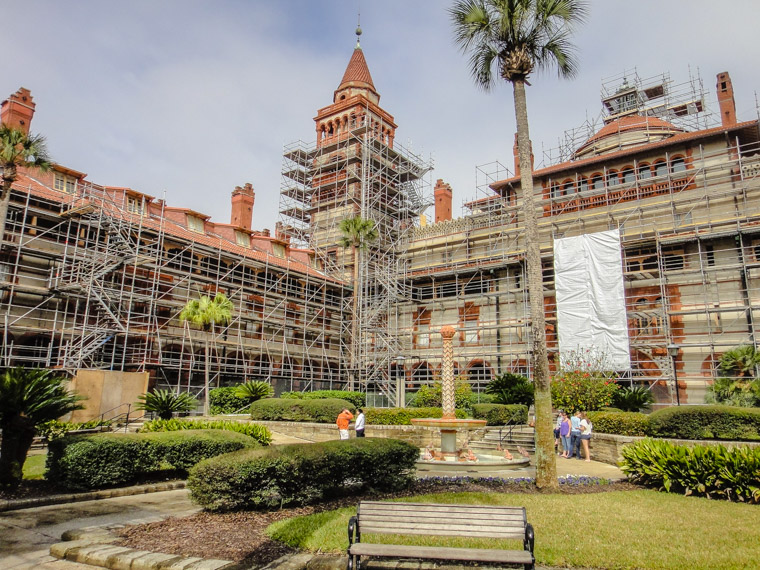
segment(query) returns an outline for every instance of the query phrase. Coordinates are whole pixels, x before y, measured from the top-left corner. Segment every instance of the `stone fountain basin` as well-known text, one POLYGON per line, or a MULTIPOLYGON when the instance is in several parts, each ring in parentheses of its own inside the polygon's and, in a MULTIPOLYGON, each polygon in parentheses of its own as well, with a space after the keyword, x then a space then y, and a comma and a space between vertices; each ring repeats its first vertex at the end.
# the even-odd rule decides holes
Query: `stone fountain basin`
POLYGON ((444 460, 429 460, 419 459, 417 462, 418 469, 429 472, 442 471, 458 471, 477 472, 498 471, 512 469, 517 469, 529 466, 531 460, 522 456, 515 456, 512 460, 508 460, 502 456, 498 455, 492 455, 485 453, 476 453, 478 460, 477 462, 467 461, 460 461, 455 457, 448 457, 444 460))

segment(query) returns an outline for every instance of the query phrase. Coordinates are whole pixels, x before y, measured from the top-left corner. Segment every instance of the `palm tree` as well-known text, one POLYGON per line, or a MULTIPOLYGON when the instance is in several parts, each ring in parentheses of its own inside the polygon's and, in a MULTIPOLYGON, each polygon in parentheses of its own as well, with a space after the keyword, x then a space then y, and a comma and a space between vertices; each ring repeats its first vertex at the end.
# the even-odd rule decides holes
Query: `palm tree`
POLYGON ((353 288, 350 361, 349 384, 349 390, 354 390, 354 376, 356 372, 359 341, 358 327, 359 323, 359 312, 358 308, 359 298, 359 276, 360 252, 368 249, 370 244, 378 238, 378 232, 373 220, 363 219, 360 215, 355 217, 343 219, 339 226, 342 235, 340 243, 344 248, 352 248, 353 266, 353 288))
POLYGON ((0 429, 2 433, 2 442, 0 448, 0 487, 15 489, 23 478, 22 469, 39 424, 57 419, 72 411, 84 407, 79 403, 84 397, 69 392, 64 384, 66 377, 54 376, 50 370, 16 367, 0 374, 0 429))
POLYGON ((531 312, 532 360, 535 388, 536 430, 536 484, 540 487, 557 487, 551 416, 550 381, 545 336, 545 325, 539 235, 533 194, 534 190, 525 86, 529 75, 536 69, 544 69, 556 65, 560 77, 572 77, 577 69, 570 37, 573 26, 585 21, 586 5, 582 0, 458 0, 450 10, 456 41, 464 53, 470 53, 470 71, 477 86, 489 91, 501 78, 512 84, 513 88, 525 228, 527 279, 531 312))
POLYGON ((2 167, 2 186, 0 192, 0 248, 3 242, 12 184, 17 180, 17 167, 34 168, 47 172, 52 166, 47 150, 45 138, 40 135, 28 134, 19 129, 3 124, 0 127, 0 167, 2 167))
POLYGON ((754 376, 757 366, 760 365, 760 352, 755 349, 754 345, 742 345, 729 350, 722 355, 719 362, 719 371, 725 375, 742 379, 754 376))
POLYGON ((179 315, 180 322, 186 321, 199 327, 207 333, 204 352, 205 360, 204 398, 203 413, 208 416, 209 411, 209 345, 215 324, 225 325, 229 323, 232 317, 233 303, 222 293, 217 293, 212 301, 209 296, 202 295, 197 299, 189 300, 179 315))

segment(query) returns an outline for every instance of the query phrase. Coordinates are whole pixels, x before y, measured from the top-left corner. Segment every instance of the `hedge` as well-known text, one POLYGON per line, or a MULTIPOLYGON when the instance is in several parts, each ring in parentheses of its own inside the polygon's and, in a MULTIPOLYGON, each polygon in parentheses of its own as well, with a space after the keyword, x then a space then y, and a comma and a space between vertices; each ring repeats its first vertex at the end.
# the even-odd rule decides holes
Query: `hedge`
POLYGON ((68 436, 50 442, 48 454, 46 478, 72 490, 87 490, 132 483, 146 474, 168 468, 184 472, 203 459, 243 449, 259 447, 255 440, 243 434, 220 430, 124 434, 107 433, 90 435, 68 436))
POLYGON ((326 423, 334 423, 342 410, 347 408, 354 413, 356 407, 346 400, 336 399, 304 399, 282 398, 268 398, 253 402, 250 411, 252 420, 286 421, 326 423))
POLYGON ((645 439, 622 448, 623 461, 621 468, 632 482, 653 487, 669 492, 681 492, 687 495, 697 495, 760 504, 760 448, 743 447, 728 449, 721 445, 695 446, 676 445, 663 440, 645 439))
POLYGON ((648 415, 638 412, 607 411, 587 412, 589 420, 592 421, 593 431, 603 433, 630 436, 644 436, 651 435, 651 427, 648 415))
POLYGON ((307 504, 329 496, 369 487, 386 491, 401 490, 413 481, 415 463, 419 456, 419 449, 408 442, 390 439, 359 438, 348 440, 337 440, 308 444, 283 445, 257 450, 246 450, 202 461, 191 470, 188 483, 192 499, 207 510, 218 511, 271 508, 307 504))
POLYGON ((209 393, 210 414, 215 415, 239 413, 247 413, 247 409, 250 404, 250 399, 245 397, 240 397, 235 394, 237 386, 223 387, 211 389, 209 393))
POLYGON ((526 424, 528 420, 528 407, 521 404, 477 404, 472 406, 472 414, 475 419, 485 419, 488 425, 506 425, 511 419, 513 424, 526 424))
POLYGON ((688 406, 672 407, 659 410, 649 415, 649 420, 651 428, 651 435, 658 437, 682 439, 706 439, 744 441, 760 441, 760 408, 747 408, 712 405, 710 406, 688 406))
POLYGON ((173 418, 169 420, 155 420, 144 423, 141 432, 161 432, 187 430, 205 430, 209 429, 220 430, 224 430, 241 433, 253 438, 260 444, 264 446, 269 445, 273 439, 270 430, 266 427, 258 424, 247 422, 240 422, 232 420, 223 420, 181 419, 173 418))
POLYGON ((361 392, 340 390, 317 390, 309 392, 283 392, 279 397, 289 399, 340 399, 348 401, 352 403, 354 407, 361 408, 366 407, 366 394, 361 392))
MULTIPOLYGON (((367 425, 411 425, 411 418, 442 418, 442 408, 369 408, 365 410, 365 417, 367 425)), ((463 410, 457 409, 455 412, 457 418, 466 418, 468 414, 463 410)))

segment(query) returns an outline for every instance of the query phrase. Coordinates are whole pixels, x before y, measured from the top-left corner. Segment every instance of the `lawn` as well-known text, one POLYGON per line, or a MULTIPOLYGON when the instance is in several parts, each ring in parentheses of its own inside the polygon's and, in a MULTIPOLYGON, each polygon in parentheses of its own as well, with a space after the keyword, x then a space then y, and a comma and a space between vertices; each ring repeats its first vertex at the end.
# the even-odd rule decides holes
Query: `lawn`
MULTIPOLYGON (((735 503, 642 490, 586 494, 451 493, 426 495, 402 500, 450 503, 468 503, 525 506, 536 533, 535 555, 539 564, 563 567, 626 569, 715 569, 757 568, 760 557, 760 506, 735 503)), ((344 553, 347 547, 346 525, 355 507, 276 522, 266 530, 270 536, 303 550, 344 553)), ((494 541, 492 547, 506 547, 494 541)), ((441 544, 454 544, 444 539, 441 544)), ((507 548, 522 548, 513 544, 507 548)))
POLYGON ((28 455, 23 467, 23 478, 29 480, 39 480, 44 478, 45 464, 47 455, 43 453, 43 454, 28 455))

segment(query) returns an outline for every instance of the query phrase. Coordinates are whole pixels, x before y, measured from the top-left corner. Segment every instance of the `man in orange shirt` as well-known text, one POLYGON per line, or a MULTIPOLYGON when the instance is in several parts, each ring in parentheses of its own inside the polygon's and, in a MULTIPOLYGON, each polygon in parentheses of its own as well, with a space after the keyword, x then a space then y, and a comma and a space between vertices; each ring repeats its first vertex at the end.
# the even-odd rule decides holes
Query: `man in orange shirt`
POLYGON ((349 430, 348 432, 349 423, 354 417, 352 413, 347 409, 343 409, 337 418, 336 423, 338 427, 341 440, 345 440, 349 439, 349 430))

